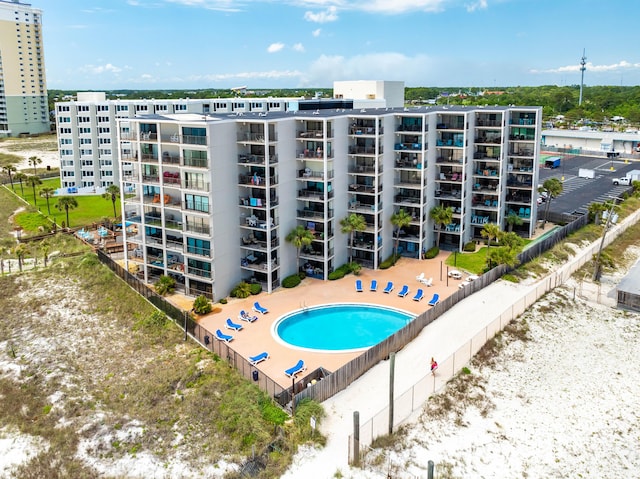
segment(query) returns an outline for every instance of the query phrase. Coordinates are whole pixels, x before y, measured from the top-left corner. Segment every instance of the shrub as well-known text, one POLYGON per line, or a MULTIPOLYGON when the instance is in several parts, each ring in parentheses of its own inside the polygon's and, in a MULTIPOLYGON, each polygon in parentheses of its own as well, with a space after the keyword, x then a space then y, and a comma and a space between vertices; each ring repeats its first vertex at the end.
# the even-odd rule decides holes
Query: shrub
POLYGON ((300 271, 298 274, 298 275, 300 278, 302 280, 306 278, 306 274, 305 271, 300 271))
POLYGON ((219 302, 221 303, 219 304, 227 304, 228 302, 229 301, 225 298, 221 298, 219 302))
POLYGON ((337 280, 343 278, 345 275, 344 271, 340 269, 336 269, 336 270, 330 273, 329 272, 328 279, 331 280, 337 280))
POLYGON ((464 246, 463 250, 466 252, 475 252, 476 245, 474 241, 468 241, 464 246))
POLYGON ((285 288, 292 288, 298 286, 301 282, 301 280, 298 274, 294 274, 285 278, 282 282, 282 286, 285 288))
POLYGON ((256 295, 261 293, 262 292, 262 288, 261 284, 257 283, 251 283, 250 286, 250 291, 251 295, 256 295))
POLYGON ((350 264, 349 262, 349 268, 350 272, 357 276, 358 275, 360 274, 362 267, 359 263, 355 262, 351 262, 350 264))
POLYGON ((439 253, 439 248, 436 246, 435 246, 426 251, 425 255, 424 253, 424 258, 427 259, 432 259, 436 257, 439 253))
POLYGON ((252 294, 251 291, 251 287, 247 282, 241 282, 233 288, 230 294, 233 297, 239 298, 243 299, 248 297, 252 294))
POLYGON ((390 259, 388 259, 383 261, 379 264, 379 268, 382 269, 386 269, 390 268, 393 264, 392 260, 390 259))
POLYGON ((203 295, 196 297, 193 303, 193 311, 198 314, 206 314, 212 311, 212 307, 211 303, 207 297, 203 295))
POLYGON ((144 317, 137 321, 135 327, 138 328, 143 328, 153 330, 158 330, 164 328, 168 321, 167 315, 158 310, 153 310, 148 316, 144 317))

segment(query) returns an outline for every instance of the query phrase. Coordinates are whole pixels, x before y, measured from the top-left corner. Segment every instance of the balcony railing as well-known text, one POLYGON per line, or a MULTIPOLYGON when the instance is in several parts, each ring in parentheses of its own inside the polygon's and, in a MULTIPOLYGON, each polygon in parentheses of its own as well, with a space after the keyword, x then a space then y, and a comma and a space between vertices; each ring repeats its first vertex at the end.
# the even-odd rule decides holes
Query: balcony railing
POLYGON ((201 225, 191 224, 187 222, 182 225, 184 226, 183 231, 187 232, 196 233, 202 235, 210 235, 211 233, 211 227, 208 225, 201 225))
POLYGON ((187 272, 188 274, 197 276, 205 278, 212 278, 212 272, 209 270, 202 269, 187 265, 187 272))
POLYGON ((208 168, 208 160, 206 159, 194 158, 189 158, 183 157, 181 160, 183 166, 187 167, 200 168, 208 168))
POLYGON ((182 135, 181 138, 182 139, 182 143, 186 144, 199 145, 207 145, 207 138, 208 137, 204 136, 182 135))
POLYGON ((192 190, 209 192, 210 185, 208 182, 192 180, 182 180, 182 188, 192 190))

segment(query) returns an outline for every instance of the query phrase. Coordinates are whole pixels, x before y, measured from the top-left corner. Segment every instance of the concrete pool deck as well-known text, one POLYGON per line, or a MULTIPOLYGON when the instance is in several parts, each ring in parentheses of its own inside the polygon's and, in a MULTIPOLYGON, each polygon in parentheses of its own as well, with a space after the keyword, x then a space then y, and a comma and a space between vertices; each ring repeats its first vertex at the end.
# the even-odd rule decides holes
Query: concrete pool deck
POLYGON ((461 281, 449 278, 447 286, 447 268, 444 262, 451 252, 441 251, 437 257, 429 260, 401 258, 395 266, 386 270, 375 270, 363 269, 359 276, 349 275, 337 281, 324 281, 307 278, 297 287, 290 289, 281 288, 270 295, 264 293, 244 299, 229 298, 227 305, 216 304, 222 311, 202 316, 197 322, 214 334, 217 328, 235 337, 229 346, 245 358, 267 351, 271 357, 256 367, 284 388, 291 386, 291 380, 283 373, 300 359, 304 360, 307 373, 321 367, 332 372, 358 356, 362 352, 315 352, 297 349, 278 342, 272 335, 272 325, 282 316, 300 308, 327 304, 344 303, 359 303, 390 307, 417 315, 429 309, 428 302, 435 292, 443 299, 458 289, 461 281), (241 309, 256 315, 260 318, 253 323, 241 322, 238 318, 241 309), (236 332, 225 329, 226 318, 243 325, 243 331, 236 332), (426 278, 433 278, 433 284, 430 288, 420 284, 415 278, 423 272, 426 278), (266 314, 253 313, 252 308, 255 301, 270 311, 266 314), (412 299, 418 288, 423 288, 425 298, 419 302, 412 299), (397 294, 405 283, 410 288, 409 294, 403 298, 397 294), (394 282, 394 291, 389 294, 382 293, 388 281, 394 282), (355 289, 356 278, 362 280, 364 291, 359 293, 355 289), (377 292, 368 291, 373 278, 379 283, 377 292))

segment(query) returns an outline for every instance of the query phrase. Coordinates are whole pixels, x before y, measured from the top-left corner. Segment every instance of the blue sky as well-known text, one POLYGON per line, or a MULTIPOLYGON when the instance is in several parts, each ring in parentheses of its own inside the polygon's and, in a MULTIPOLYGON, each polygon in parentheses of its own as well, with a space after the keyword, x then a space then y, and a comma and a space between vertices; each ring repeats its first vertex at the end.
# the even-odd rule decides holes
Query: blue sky
POLYGON ((571 85, 580 83, 579 60, 585 48, 588 63, 584 82, 588 85, 640 85, 640 49, 635 21, 635 0, 206 0, 31 0, 32 6, 43 10, 45 57, 49 89, 179 89, 248 87, 261 88, 332 87, 333 80, 403 80, 406 86, 462 86, 571 85))

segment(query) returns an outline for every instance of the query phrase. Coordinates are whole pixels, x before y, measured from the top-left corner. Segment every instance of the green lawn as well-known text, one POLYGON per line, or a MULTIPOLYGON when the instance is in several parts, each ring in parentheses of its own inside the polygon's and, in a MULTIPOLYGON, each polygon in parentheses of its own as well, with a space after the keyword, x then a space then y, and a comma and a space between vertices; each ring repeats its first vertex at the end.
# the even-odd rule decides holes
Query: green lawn
MULTIPOLYGON (((62 222, 66 222, 66 213, 57 209, 58 197, 50 197, 49 202, 51 213, 49 216, 45 198, 40 197, 39 193, 43 187, 60 188, 60 178, 43 179, 43 184, 36 187, 36 205, 42 214, 38 214, 34 208, 16 215, 15 221, 27 231, 37 231, 39 226, 50 227, 53 220, 60 226, 62 222)), ((113 218, 113 203, 99 195, 81 196, 73 195, 78 204, 77 208, 69 211, 69 227, 77 227, 99 222, 105 217, 113 218)), ((21 189, 19 184, 14 184, 16 195, 22 198, 33 207, 34 203, 33 189, 25 183, 21 189)), ((120 213, 120 201, 119 198, 116 202, 116 212, 120 213)))
POLYGON ((486 246, 473 253, 469 253, 465 252, 461 253, 451 253, 445 262, 446 265, 467 271, 474 274, 482 274, 485 268, 487 247, 486 246))

